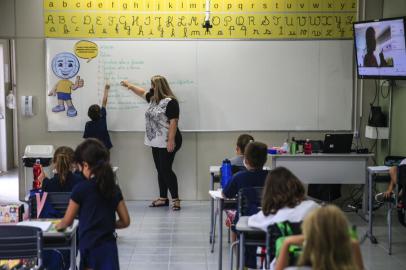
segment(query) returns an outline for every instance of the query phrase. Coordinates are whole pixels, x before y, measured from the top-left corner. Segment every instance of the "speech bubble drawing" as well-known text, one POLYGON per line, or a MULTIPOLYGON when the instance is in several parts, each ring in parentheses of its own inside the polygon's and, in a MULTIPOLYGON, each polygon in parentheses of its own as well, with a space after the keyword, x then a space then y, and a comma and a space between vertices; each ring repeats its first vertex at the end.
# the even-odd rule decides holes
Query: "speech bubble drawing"
POLYGON ((79 41, 75 44, 74 49, 75 54, 80 58, 84 59, 88 59, 87 63, 88 61, 89 63, 92 59, 97 57, 98 53, 98 45, 95 43, 90 41, 82 40, 83 41, 79 41))

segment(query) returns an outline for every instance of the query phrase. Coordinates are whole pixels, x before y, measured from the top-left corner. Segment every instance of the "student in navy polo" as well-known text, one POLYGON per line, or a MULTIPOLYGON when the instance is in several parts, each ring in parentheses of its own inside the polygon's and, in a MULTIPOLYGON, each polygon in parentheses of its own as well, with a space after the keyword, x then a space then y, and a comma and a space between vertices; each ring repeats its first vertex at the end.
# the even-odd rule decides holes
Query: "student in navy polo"
POLYGON ((82 181, 84 179, 79 175, 72 172, 74 168, 74 152, 72 148, 65 146, 61 146, 55 150, 52 162, 55 173, 52 178, 48 178, 45 173, 43 169, 41 169, 41 173, 39 177, 40 182, 42 183, 41 187, 42 191, 47 192, 71 192, 74 186, 82 181))
POLYGON ((95 138, 100 140, 104 144, 107 149, 111 149, 113 145, 112 145, 111 141, 107 127, 107 118, 106 120, 107 113, 106 109, 108 97, 108 92, 110 88, 109 84, 105 85, 104 93, 102 101, 102 107, 96 104, 90 106, 88 110, 88 115, 91 120, 87 122, 84 131, 83 138, 95 138))
POLYGON ((87 139, 76 148, 75 155, 75 159, 82 169, 83 174, 86 180, 74 187, 66 214, 60 223, 56 225, 56 230, 63 230, 72 224, 75 217, 79 214, 79 248, 81 260, 80 263, 80 269, 112 270, 119 269, 119 263, 115 229, 125 228, 129 226, 130 222, 128 211, 119 187, 116 185, 112 168, 109 162, 109 152, 99 140, 95 139, 87 139), (116 212, 118 215, 118 220, 116 220, 116 212))
MULTIPOLYGON (((246 147, 244 153, 244 164, 247 170, 236 173, 228 184, 223 190, 224 197, 229 198, 235 198, 238 194, 239 190, 243 188, 254 187, 264 187, 265 181, 268 173, 263 167, 267 159, 267 145, 260 142, 250 142, 246 147)), ((246 247, 245 252, 245 266, 247 267, 256 269, 256 247, 246 247)), ((248 215, 256 214, 259 210, 260 205, 250 205, 248 215)), ((238 220, 238 216, 236 214, 232 224, 236 224, 238 220)))

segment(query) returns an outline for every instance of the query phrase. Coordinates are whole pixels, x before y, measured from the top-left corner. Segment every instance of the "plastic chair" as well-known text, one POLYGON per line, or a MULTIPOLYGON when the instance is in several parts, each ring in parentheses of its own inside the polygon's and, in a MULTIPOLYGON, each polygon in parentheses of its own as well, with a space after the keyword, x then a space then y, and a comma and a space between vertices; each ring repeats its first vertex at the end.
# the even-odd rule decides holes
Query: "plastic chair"
MULTIPOLYGON (((277 224, 273 224, 269 226, 268 226, 266 238, 266 253, 267 263, 271 263, 276 256, 276 243, 277 239, 284 236, 288 236, 289 235, 284 235, 278 225, 279 224, 283 224, 284 226, 289 225, 292 230, 292 234, 290 235, 298 235, 302 233, 301 226, 302 222, 295 222, 283 221, 285 222, 280 222, 277 224)), ((266 269, 269 269, 269 265, 266 265, 266 269)))
POLYGON ((37 263, 35 269, 42 269, 42 262, 43 240, 42 233, 41 229, 34 227, 29 226, 7 225, 2 225, 0 228, 0 259, 36 259, 37 263))
MULTIPOLYGON (((259 212, 261 208, 262 199, 263 187, 249 187, 240 189, 238 196, 237 203, 238 206, 236 218, 243 216, 250 216, 255 214, 259 212)), ((245 233, 245 246, 259 246, 266 247, 266 236, 265 232, 260 231, 256 231, 251 233, 245 233)), ((233 269, 233 250, 234 246, 239 245, 239 240, 231 244, 230 251, 230 269, 233 269)), ((244 254, 240 254, 237 256, 244 256, 244 254)))
MULTIPOLYGON (((62 217, 64 216, 68 206, 71 194, 71 192, 49 192, 46 199, 47 203, 50 203, 55 210, 59 212, 62 217)), ((35 197, 31 197, 29 202, 30 208, 30 218, 37 218, 37 210, 36 199, 35 197)))

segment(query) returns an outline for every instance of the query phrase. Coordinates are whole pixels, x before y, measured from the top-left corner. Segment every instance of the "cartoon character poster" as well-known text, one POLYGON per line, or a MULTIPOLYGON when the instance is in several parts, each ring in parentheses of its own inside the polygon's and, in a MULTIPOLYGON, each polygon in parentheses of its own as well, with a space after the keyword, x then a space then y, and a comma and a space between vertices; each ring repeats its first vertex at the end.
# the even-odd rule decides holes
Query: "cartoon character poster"
POLYGON ((67 130, 82 131, 87 120, 87 108, 92 104, 99 102, 97 77, 98 75, 98 64, 97 60, 92 60, 98 56, 98 46, 95 42, 83 41, 66 41, 57 47, 52 47, 47 56, 47 86, 46 91, 47 99, 46 106, 47 104, 48 129, 51 131, 60 131, 67 130))
POLYGON ((73 117, 77 116, 77 111, 73 105, 72 96, 72 92, 84 86, 84 80, 80 78, 80 76, 76 76, 78 74, 80 69, 80 65, 79 61, 77 57, 71 53, 67 52, 63 52, 56 54, 52 60, 52 70, 55 75, 60 79, 57 83, 52 89, 49 93, 49 96, 56 96, 58 104, 52 108, 52 112, 57 113, 65 111, 65 104, 66 106, 66 115, 69 117, 73 117), (75 77, 76 77, 74 82, 70 80, 75 77))

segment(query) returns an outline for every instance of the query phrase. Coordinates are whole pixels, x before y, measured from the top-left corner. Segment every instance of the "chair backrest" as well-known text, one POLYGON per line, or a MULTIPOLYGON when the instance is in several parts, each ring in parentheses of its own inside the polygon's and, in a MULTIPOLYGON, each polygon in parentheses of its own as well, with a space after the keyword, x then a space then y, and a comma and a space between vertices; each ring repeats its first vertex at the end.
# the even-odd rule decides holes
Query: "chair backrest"
POLYGON ((41 266, 42 264, 42 245, 43 243, 42 232, 40 228, 33 227, 29 226, 7 225, 2 225, 0 228, 0 259, 23 259, 38 258, 38 265, 41 266))
POLYGON ((71 192, 51 192, 49 193, 48 194, 47 201, 52 205, 54 209, 58 211, 63 215, 65 215, 65 213, 68 207, 69 201, 71 196, 71 192))
POLYGON ((302 233, 301 226, 302 222, 295 222, 283 221, 285 222, 281 222, 270 225, 267 230, 266 245, 267 256, 267 260, 270 264, 275 257, 276 255, 276 244, 278 240, 282 237, 285 237, 291 235, 297 235, 302 233))
MULTIPOLYGON (((55 218, 62 217, 64 216, 68 206, 71 194, 71 192, 49 192, 47 195, 46 203, 50 205, 53 211, 51 212, 56 212, 58 216, 42 216, 45 218, 55 218)), ((31 196, 29 204, 30 204, 30 217, 33 218, 37 218, 37 204, 35 196, 31 196)), ((56 213, 52 213, 53 215, 56 213)), ((45 210, 49 210, 49 207, 48 209, 45 210)))
POLYGON ((245 187, 247 188, 242 188, 239 190, 238 199, 238 216, 249 216, 255 214, 260 211, 262 199, 263 187, 245 187))

